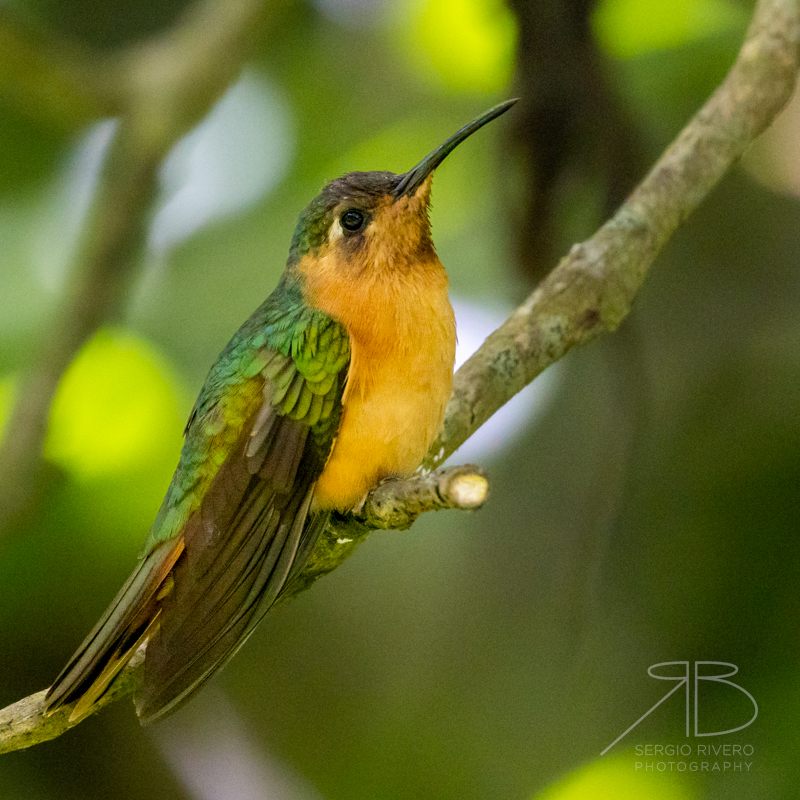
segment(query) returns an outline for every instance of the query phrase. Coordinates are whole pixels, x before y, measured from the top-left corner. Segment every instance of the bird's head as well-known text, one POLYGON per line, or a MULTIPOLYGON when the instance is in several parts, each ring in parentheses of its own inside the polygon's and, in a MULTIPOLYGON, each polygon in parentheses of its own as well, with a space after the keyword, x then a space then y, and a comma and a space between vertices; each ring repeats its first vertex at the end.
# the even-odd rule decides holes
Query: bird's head
POLYGON ((398 175, 390 172, 353 172, 329 182, 301 214, 292 240, 289 265, 303 265, 300 270, 307 274, 324 270, 332 279, 337 272, 341 278, 378 277, 387 270, 395 273, 413 269, 415 265, 424 264, 434 257, 428 212, 433 171, 455 147, 480 128, 509 109, 517 100, 510 100, 491 109, 458 131, 406 173, 398 175))

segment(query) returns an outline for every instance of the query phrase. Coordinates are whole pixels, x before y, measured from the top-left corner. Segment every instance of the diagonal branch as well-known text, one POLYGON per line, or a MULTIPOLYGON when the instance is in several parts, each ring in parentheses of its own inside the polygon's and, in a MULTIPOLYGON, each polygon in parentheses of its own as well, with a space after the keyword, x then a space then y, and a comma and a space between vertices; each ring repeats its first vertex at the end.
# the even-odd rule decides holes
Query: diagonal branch
MULTIPOLYGON (((295 590, 299 591, 340 564, 368 534, 377 509, 406 507, 411 496, 419 509, 449 505, 452 499, 442 498, 440 485, 443 472, 429 470, 451 454, 504 403, 574 346, 588 343, 605 331, 613 331, 631 310, 633 300, 657 254, 681 222, 693 211, 751 142, 773 120, 792 94, 800 61, 800 0, 760 0, 742 49, 727 78, 659 160, 615 216, 589 240, 575 247, 511 317, 492 335, 458 373, 443 430, 424 463, 425 471, 408 480, 388 482, 374 490, 360 517, 337 518, 323 536, 295 590)), ((0 711, 0 754, 55 737, 72 726, 64 715, 42 716, 42 692, 0 711)), ((116 698, 133 691, 138 669, 129 666, 112 689, 116 698)), ((404 528, 410 518, 395 520, 404 528)))

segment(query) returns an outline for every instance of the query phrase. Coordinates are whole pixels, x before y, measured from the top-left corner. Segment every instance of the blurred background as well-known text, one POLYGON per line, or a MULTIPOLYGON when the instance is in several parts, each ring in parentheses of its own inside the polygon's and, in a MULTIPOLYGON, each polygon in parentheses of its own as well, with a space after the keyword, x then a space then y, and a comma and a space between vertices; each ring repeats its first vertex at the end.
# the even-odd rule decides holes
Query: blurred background
MULTIPOLYGON (((623 327, 549 369, 454 457, 487 465, 493 496, 481 512, 427 514, 409 532, 375 532, 348 562, 266 620, 228 667, 182 711, 153 728, 142 729, 125 699, 56 740, 0 758, 1 800, 81 799, 277 800, 646 797, 661 800, 800 797, 797 747, 800 712, 800 301, 800 104, 796 99, 665 248, 623 327), (760 709, 754 724, 726 736, 686 739, 685 693, 678 691, 601 758, 600 753, 674 686, 646 676, 653 663, 698 660, 732 662, 760 709), (750 757, 643 758, 636 746, 701 744, 749 746, 750 757), (639 762, 686 762, 647 771, 639 762)), ((35 502, 0 532, 0 708, 49 684, 129 574, 177 462, 184 423, 207 370, 234 331, 272 289, 282 271, 296 217, 325 181, 351 169, 406 170, 460 126, 509 95, 523 98, 514 110, 460 147, 435 174, 432 228, 458 313, 461 358, 505 318, 574 242, 586 239, 626 195, 724 76, 740 45, 753 7, 735 0, 293 0, 277 3, 244 69, 207 116, 167 157, 124 309, 86 344, 63 375, 49 416, 43 484, 35 502)), ((23 97, 0 96, 0 426, 7 425, 21 382, 46 346, 73 279, 78 245, 115 121, 62 125, 29 112, 23 97)), ((1 0, 0 20, 86 48, 114 52, 175 25, 187 3, 168 0, 1 0)), ((753 706, 733 687, 700 686, 699 730, 719 731, 745 724, 753 706)))

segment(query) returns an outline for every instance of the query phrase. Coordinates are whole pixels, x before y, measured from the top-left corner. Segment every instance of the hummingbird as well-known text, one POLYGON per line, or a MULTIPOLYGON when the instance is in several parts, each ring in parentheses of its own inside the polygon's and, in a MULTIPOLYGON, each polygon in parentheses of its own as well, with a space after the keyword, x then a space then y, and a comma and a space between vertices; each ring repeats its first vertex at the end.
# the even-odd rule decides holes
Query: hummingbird
POLYGON ((299 575, 333 511, 346 512, 362 503, 370 489, 388 477, 409 477, 420 464, 439 429, 452 388, 456 338, 455 317, 448 298, 448 277, 433 247, 429 214, 433 171, 458 144, 516 103, 514 99, 492 108, 462 128, 403 175, 385 171, 352 172, 329 182, 300 215, 279 285, 234 335, 210 370, 187 423, 179 462, 135 569, 107 610, 47 691, 47 712, 72 705, 70 720, 85 717, 139 647, 146 642, 143 677, 135 696, 136 713, 144 725, 161 719, 177 709, 238 651, 263 617, 299 575))

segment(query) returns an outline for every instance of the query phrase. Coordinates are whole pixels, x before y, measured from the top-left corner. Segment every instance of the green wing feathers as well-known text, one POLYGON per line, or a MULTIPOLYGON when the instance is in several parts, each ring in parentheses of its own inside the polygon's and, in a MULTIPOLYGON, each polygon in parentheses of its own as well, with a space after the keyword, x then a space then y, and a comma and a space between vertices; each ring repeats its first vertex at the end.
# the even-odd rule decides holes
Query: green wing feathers
POLYGON ((341 399, 350 353, 347 332, 328 315, 305 306, 297 288, 283 283, 237 332, 210 372, 190 418, 180 462, 149 535, 139 566, 47 693, 49 711, 74 702, 73 718, 88 712, 141 642, 147 640, 143 685, 136 697, 137 711, 143 722, 154 721, 176 709, 237 651, 294 576, 300 572, 329 514, 311 510, 314 485, 327 460, 339 422, 341 399))

